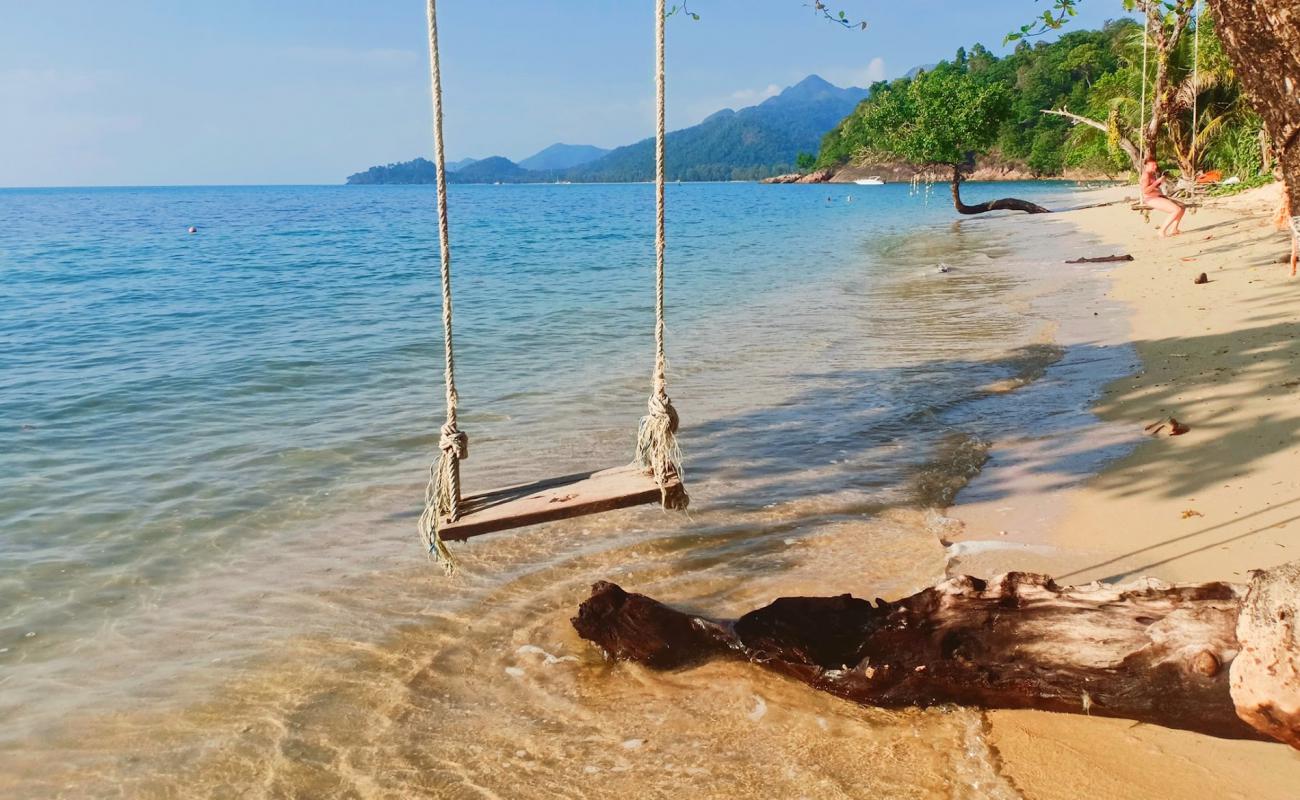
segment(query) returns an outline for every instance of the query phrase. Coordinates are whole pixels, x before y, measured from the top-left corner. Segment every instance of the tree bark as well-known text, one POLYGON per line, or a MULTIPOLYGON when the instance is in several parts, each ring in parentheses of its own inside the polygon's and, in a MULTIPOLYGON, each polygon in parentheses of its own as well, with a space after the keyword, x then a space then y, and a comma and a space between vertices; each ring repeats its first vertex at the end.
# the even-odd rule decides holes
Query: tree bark
POLYGON ((951 188, 955 208, 959 214, 972 215, 997 210, 1004 210, 1021 211, 1031 214, 1052 213, 1049 209, 1030 202, 1014 198, 1004 198, 972 205, 967 205, 961 200, 959 186, 962 178, 960 165, 953 165, 954 171, 951 188))
POLYGON ((1281 167, 1293 211, 1300 209, 1300 138, 1300 5, 1293 0, 1210 0, 1224 49, 1245 89, 1252 106, 1263 119, 1273 145, 1273 151, 1281 167))
POLYGON ((1036 709, 1124 718, 1226 738, 1278 740, 1300 749, 1300 607, 1300 566, 1295 564, 1256 573, 1249 587, 1225 583, 1171 586, 1148 580, 1125 586, 1060 587, 1045 576, 1013 572, 988 582, 970 577, 953 578, 901 600, 872 602, 850 596, 782 598, 737 620, 715 620, 680 612, 609 583, 599 582, 572 622, 580 635, 598 645, 610 659, 637 661, 659 669, 681 668, 718 657, 740 657, 849 700, 880 707, 929 706, 952 703, 985 708, 1036 709))

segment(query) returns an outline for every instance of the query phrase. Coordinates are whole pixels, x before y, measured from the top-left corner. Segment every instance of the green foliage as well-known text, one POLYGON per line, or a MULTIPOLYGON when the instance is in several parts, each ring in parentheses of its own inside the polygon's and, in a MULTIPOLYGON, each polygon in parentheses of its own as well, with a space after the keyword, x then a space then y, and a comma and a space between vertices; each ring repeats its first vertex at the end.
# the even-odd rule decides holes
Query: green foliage
POLYGON ((1207 154, 1207 160, 1221 170, 1227 176, 1236 175, 1246 180, 1260 175, 1263 169, 1259 132, 1263 123, 1252 113, 1245 118, 1242 124, 1230 128, 1217 137, 1211 145, 1207 154))
MULTIPOLYGON (((1051 7, 1043 11, 1041 15, 1005 37, 1004 42, 1017 41, 1062 29, 1077 13, 1077 8, 1083 0, 1052 0, 1051 7)), ((1130 12, 1136 11, 1151 15, 1159 22, 1167 25, 1172 23, 1173 18, 1180 14, 1186 14, 1196 6, 1198 0, 1122 0, 1123 9, 1130 12)))
POLYGON ((965 164, 974 154, 985 152, 992 144, 1011 107, 1011 94, 1005 86, 978 82, 961 69, 941 67, 932 72, 922 73, 915 78, 896 81, 877 92, 858 109, 860 131, 868 143, 870 153, 879 157, 896 158, 918 164, 951 165, 965 164))
POLYGON ((798 170, 803 171, 807 171, 811 169, 815 166, 817 158, 814 154, 804 151, 800 151, 796 157, 795 164, 798 170))
POLYGON ((1064 145, 1069 136, 1068 132, 1053 128, 1044 127, 1039 130, 1035 137, 1026 162, 1034 172, 1040 174, 1053 175, 1058 174, 1063 170, 1065 159, 1064 145))
MULTIPOLYGON (((958 74, 977 85, 1001 87, 1009 96, 1009 107, 987 152, 1005 159, 1022 162, 1039 175, 1057 175, 1069 167, 1117 175, 1132 164, 1120 145, 1122 139, 1134 143, 1142 116, 1142 26, 1129 18, 1108 23, 1102 29, 1069 31, 1053 42, 1021 40, 1012 53, 1000 59, 978 44, 958 50, 954 60, 937 65, 931 74, 958 74), (1044 109, 1065 109, 1101 123, 1103 130, 1087 125, 1074 125, 1065 117, 1042 114, 1044 109)), ((1174 88, 1195 88, 1198 113, 1196 123, 1196 160, 1201 168, 1217 167, 1232 175, 1249 168, 1247 139, 1258 130, 1258 122, 1249 122, 1242 97, 1207 13, 1202 18, 1199 55, 1199 80, 1191 81, 1194 49, 1189 35, 1170 57, 1170 77, 1174 88), (1232 131, 1248 131, 1235 134, 1237 146, 1215 145, 1232 131)), ((873 107, 892 99, 909 83, 905 80, 873 87, 874 95, 824 137, 817 164, 823 167, 884 157, 888 136, 875 121, 884 111, 873 107)), ((1159 146, 1162 153, 1186 154, 1192 137, 1191 106, 1177 108, 1159 146)), ((1186 4, 1180 0, 1163 9, 1170 13, 1186 4)), ((939 116, 937 124, 947 124, 947 117, 939 116)))

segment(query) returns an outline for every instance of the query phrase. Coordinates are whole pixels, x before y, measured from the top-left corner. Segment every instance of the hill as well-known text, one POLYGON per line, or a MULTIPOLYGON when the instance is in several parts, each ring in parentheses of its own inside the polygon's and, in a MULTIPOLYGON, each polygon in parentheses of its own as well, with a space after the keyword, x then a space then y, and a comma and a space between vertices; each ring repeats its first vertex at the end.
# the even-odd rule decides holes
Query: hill
POLYGON ((409 161, 371 167, 365 171, 356 173, 347 177, 346 183, 350 185, 395 184, 420 184, 436 182, 436 166, 427 159, 420 157, 409 161))
MULTIPOLYGON (((816 153, 823 135, 849 114, 868 93, 864 88, 838 88, 814 74, 760 104, 737 111, 722 109, 695 126, 668 133, 666 174, 669 180, 739 180, 756 179, 792 170, 799 152, 816 153)), ((616 149, 596 161, 566 172, 563 177, 575 181, 644 181, 653 178, 654 140, 650 138, 616 149)))
MULTIPOLYGON (((554 180, 555 173, 526 170, 505 157, 495 156, 481 160, 465 159, 448 165, 447 183, 510 183, 554 180)), ((345 183, 352 185, 396 184, 430 184, 436 181, 436 168, 432 162, 422 157, 410 161, 372 167, 364 171, 348 176, 345 183)))
POLYGON ((575 145, 556 143, 517 163, 523 169, 544 171, 568 169, 592 162, 611 151, 591 145, 575 145))
POLYGON ((475 162, 466 167, 455 172, 448 171, 448 183, 507 183, 530 182, 540 179, 541 173, 528 170, 502 156, 493 156, 475 162))
MULTIPOLYGON (((667 177, 671 180, 753 180, 792 170, 800 153, 817 154, 822 137, 844 118, 869 94, 864 88, 838 88, 814 74, 757 105, 738 110, 722 109, 696 125, 667 134, 667 177)), ((648 181, 654 176, 654 139, 650 138, 606 152, 592 146, 555 144, 517 164, 498 156, 474 162, 453 171, 449 164, 449 183, 546 182, 560 179, 581 182, 648 181), (584 163, 572 161, 597 152, 600 156, 584 163)), ((348 184, 407 183, 433 183, 436 173, 430 161, 419 157, 412 161, 374 167, 348 177, 348 184)))

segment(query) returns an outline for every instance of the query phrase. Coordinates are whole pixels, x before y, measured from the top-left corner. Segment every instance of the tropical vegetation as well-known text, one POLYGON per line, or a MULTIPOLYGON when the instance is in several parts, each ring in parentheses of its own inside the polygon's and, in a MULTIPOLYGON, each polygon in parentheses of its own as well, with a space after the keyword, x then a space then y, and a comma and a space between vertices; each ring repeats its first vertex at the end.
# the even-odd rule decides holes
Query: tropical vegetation
POLYGON ((1100 30, 1071 31, 1053 42, 1020 40, 1012 53, 1000 58, 980 44, 958 50, 954 58, 913 76, 872 86, 872 95, 824 137, 816 164, 819 168, 899 159, 930 168, 983 155, 1021 164, 1040 176, 1060 176, 1070 169, 1114 175, 1134 168, 1151 132, 1157 156, 1186 176, 1214 168, 1247 180, 1264 169, 1260 118, 1251 110, 1215 32, 1212 16, 1205 12, 1198 22, 1191 14, 1159 18, 1161 45, 1143 47, 1144 26, 1129 19, 1110 22, 1100 30), (987 126, 970 117, 968 104, 977 104, 987 126), (1158 70, 1163 70, 1158 97, 1155 85, 1158 70), (912 116, 899 116, 904 100, 912 116))

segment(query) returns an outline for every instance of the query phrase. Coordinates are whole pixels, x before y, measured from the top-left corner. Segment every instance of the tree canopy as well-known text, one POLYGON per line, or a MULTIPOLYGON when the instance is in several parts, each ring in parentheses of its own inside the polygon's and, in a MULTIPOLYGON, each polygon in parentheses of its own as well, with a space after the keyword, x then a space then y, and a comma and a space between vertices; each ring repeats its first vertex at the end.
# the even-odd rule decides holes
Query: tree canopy
POLYGON ((954 65, 944 65, 936 70, 889 84, 878 84, 870 101, 862 106, 856 120, 855 132, 862 136, 872 153, 887 158, 897 158, 921 165, 956 165, 965 163, 971 155, 987 151, 994 141, 1011 108, 1010 92, 1003 85, 978 82, 966 71, 954 65))

